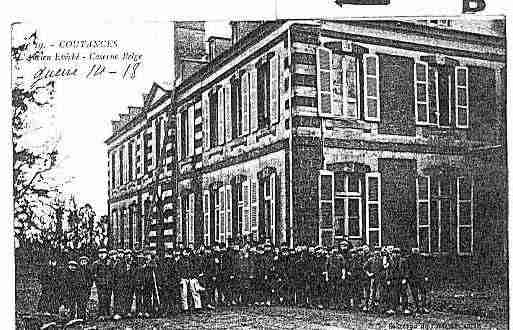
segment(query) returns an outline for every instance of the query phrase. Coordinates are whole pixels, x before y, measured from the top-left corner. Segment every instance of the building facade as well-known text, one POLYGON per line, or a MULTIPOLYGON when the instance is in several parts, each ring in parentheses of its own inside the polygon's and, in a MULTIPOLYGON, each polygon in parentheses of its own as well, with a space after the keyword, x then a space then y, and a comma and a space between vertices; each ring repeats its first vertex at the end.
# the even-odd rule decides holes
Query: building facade
POLYGON ((195 48, 208 43, 208 53, 192 51, 201 58, 191 59, 185 55, 172 93, 155 86, 145 102, 136 119, 115 123, 115 132, 109 140, 109 206, 114 243, 127 246, 145 241, 134 235, 131 217, 125 205, 136 205, 140 217, 153 212, 144 210, 144 202, 152 198, 152 183, 165 183, 170 220, 157 215, 153 221, 152 246, 172 246, 177 242, 188 244, 227 244, 230 239, 268 240, 275 244, 332 246, 342 239, 350 239, 355 245, 418 247, 424 253, 496 265, 498 259, 503 265, 507 257, 506 86, 504 21, 484 21, 471 24, 455 21, 306 21, 232 22, 231 46, 226 38, 201 39, 201 27, 192 23, 192 37, 180 32, 174 34, 185 40, 195 39, 195 48), (124 155, 127 137, 139 137, 141 148, 148 142, 150 156, 139 150, 141 173, 133 174, 137 184, 125 185, 127 174, 117 169, 129 166, 124 155), (155 122, 158 118, 168 123, 159 135, 167 151, 163 166, 156 166, 157 135, 155 122), (163 168, 161 181, 154 178, 156 168, 163 168), (163 139, 164 130, 170 139, 163 139))
POLYGON ((406 248, 418 246, 422 252, 437 255, 471 256, 489 254, 492 248, 498 257, 506 254, 507 178, 505 155, 505 38, 499 34, 467 31, 427 22, 401 21, 277 21, 258 24, 229 48, 175 88, 177 146, 177 240, 186 243, 226 243, 230 238, 249 237, 256 240, 268 239, 275 244, 331 246, 346 236, 356 244, 366 243, 374 246, 394 245, 406 248))

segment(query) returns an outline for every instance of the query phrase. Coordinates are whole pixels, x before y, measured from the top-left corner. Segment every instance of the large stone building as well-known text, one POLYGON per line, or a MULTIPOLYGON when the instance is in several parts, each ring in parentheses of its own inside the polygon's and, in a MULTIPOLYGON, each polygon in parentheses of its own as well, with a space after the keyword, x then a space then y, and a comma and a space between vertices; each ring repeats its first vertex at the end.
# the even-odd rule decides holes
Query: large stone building
POLYGON ((332 245, 345 236, 356 244, 418 246, 425 253, 471 260, 470 256, 492 255, 504 262, 507 246, 507 189, 505 115, 505 41, 501 21, 480 22, 474 26, 455 21, 308 21, 233 22, 232 44, 177 84, 174 90, 172 116, 176 116, 176 143, 172 148, 176 153, 176 222, 176 241, 187 243, 225 243, 231 238, 246 237, 291 245, 332 245))

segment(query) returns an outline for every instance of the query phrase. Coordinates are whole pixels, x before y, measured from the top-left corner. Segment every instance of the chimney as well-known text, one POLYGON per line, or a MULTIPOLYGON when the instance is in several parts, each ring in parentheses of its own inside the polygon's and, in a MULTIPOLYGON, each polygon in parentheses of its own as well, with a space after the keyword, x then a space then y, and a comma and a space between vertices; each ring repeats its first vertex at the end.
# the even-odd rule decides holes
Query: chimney
POLYGON ((263 21, 232 21, 230 22, 232 29, 232 43, 235 44, 261 25, 265 22, 263 21))
POLYGON ((174 23, 174 43, 175 71, 175 81, 182 81, 199 70, 202 66, 206 64, 207 51, 205 41, 205 23, 201 21, 183 21, 174 23))
POLYGON ((121 127, 121 123, 122 122, 113 120, 111 121, 113 133, 116 133, 121 127))
POLYGON ((231 47, 232 43, 230 38, 211 36, 208 40, 208 61, 211 62, 217 57, 231 47))

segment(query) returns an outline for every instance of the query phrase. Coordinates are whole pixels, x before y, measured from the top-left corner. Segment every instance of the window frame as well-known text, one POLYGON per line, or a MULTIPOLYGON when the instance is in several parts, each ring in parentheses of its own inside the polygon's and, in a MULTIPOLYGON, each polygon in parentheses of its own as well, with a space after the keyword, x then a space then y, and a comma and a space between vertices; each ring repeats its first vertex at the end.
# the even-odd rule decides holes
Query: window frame
POLYGON ((341 172, 339 173, 334 173, 334 184, 333 189, 334 193, 333 198, 334 203, 333 206, 334 210, 333 215, 333 224, 335 228, 335 202, 338 198, 344 200, 344 235, 336 235, 336 232, 334 232, 334 238, 337 239, 343 238, 345 235, 351 239, 359 239, 363 238, 363 216, 362 212, 363 208, 362 201, 363 203, 363 190, 362 177, 354 173, 341 172), (359 231, 358 230, 359 236, 349 235, 349 200, 358 200, 358 211, 359 217, 358 221, 359 231), (358 180, 358 192, 349 191, 349 175, 354 175, 358 180), (337 191, 335 187, 336 175, 342 175, 344 178, 344 191, 337 191))

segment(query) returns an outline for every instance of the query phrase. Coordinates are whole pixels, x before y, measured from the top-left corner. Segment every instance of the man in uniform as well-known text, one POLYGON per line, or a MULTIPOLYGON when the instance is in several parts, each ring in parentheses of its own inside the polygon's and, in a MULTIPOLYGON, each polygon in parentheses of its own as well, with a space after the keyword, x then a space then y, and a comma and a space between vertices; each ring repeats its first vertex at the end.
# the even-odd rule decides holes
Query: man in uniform
POLYGON ((93 277, 97 288, 98 294, 98 318, 102 320, 110 316, 110 303, 111 295, 112 273, 112 268, 111 263, 107 257, 107 249, 101 248, 98 252, 99 259, 93 263, 92 268, 93 277))
POLYGON ((89 258, 84 255, 79 258, 79 270, 81 274, 80 279, 80 283, 78 295, 79 296, 77 304, 77 317, 85 320, 86 316, 86 312, 87 304, 90 298, 91 288, 93 284, 93 275, 89 263, 89 258))
POLYGON ((424 258, 420 254, 419 248, 412 248, 411 254, 406 258, 409 284, 412 294, 417 314, 418 313, 428 313, 429 311, 427 308, 427 287, 429 279, 426 269, 426 264, 424 258))
POLYGON ((344 281, 346 277, 346 268, 345 259, 339 249, 334 249, 330 258, 328 265, 328 270, 329 286, 331 290, 332 304, 334 308, 338 309, 342 308, 342 298, 344 293, 342 289, 344 284, 344 281))
POLYGON ((113 294, 114 298, 113 304, 115 314, 113 318, 115 320, 119 320, 123 317, 121 316, 125 316, 130 312, 126 310, 127 291, 127 283, 131 282, 130 279, 130 269, 127 261, 128 261, 123 250, 118 250, 118 259, 113 266, 113 294))
POLYGON ((380 294, 378 291, 381 287, 382 279, 384 271, 383 264, 383 259, 381 255, 380 247, 375 247, 374 251, 364 264, 363 268, 366 276, 368 280, 368 294, 365 310, 371 311, 375 308, 378 303, 378 298, 380 294))
POLYGON ((53 314, 57 314, 61 301, 61 287, 60 283, 62 278, 62 272, 57 263, 57 256, 51 252, 49 260, 47 265, 43 266, 39 274, 39 280, 41 287, 41 294, 38 306, 38 310, 41 312, 45 312, 53 314))
POLYGON ((82 281, 80 277, 81 273, 79 270, 78 263, 73 260, 68 261, 68 266, 65 270, 63 274, 63 287, 64 289, 63 304, 68 311, 68 316, 72 319, 77 318, 78 310, 80 286, 82 281))

